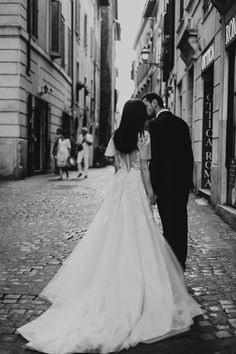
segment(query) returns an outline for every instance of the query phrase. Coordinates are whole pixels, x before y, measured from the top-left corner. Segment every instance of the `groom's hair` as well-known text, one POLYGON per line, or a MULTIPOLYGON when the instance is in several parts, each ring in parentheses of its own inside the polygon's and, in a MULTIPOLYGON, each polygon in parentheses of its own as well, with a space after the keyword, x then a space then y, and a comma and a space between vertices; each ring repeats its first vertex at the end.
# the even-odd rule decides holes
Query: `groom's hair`
POLYGON ((160 108, 164 108, 163 100, 162 99, 157 93, 153 92, 148 92, 150 93, 147 93, 143 96, 142 96, 141 100, 145 99, 149 102, 151 103, 154 99, 156 99, 158 104, 160 108))

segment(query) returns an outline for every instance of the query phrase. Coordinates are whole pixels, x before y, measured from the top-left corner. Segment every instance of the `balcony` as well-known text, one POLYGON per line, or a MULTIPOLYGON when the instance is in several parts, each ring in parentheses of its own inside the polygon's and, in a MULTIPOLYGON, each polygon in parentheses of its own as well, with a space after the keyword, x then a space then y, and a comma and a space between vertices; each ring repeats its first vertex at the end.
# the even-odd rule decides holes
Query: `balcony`
POLYGON ((193 28, 191 24, 191 19, 190 19, 187 26, 184 31, 177 45, 177 48, 180 49, 181 53, 180 55, 182 60, 184 61, 186 65, 189 65, 192 61, 192 60, 196 59, 196 55, 198 50, 200 49, 198 37, 198 30, 197 28, 193 28))

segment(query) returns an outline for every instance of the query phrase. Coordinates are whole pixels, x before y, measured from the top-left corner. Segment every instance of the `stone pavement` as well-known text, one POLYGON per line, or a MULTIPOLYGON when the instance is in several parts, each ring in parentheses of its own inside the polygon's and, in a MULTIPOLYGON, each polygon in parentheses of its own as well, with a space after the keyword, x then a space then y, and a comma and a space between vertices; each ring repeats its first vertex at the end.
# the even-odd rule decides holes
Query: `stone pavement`
MULTIPOLYGON (((0 354, 24 354, 37 353, 24 348, 25 340, 15 333, 16 328, 38 316, 47 308, 48 304, 39 298, 38 294, 42 290, 82 236, 92 220, 104 197, 106 188, 113 173, 113 167, 107 167, 102 169, 90 169, 88 179, 80 181, 76 178, 76 172, 70 172, 70 180, 58 181, 54 175, 37 176, 20 181, 1 182, 0 187, 0 354)), ((186 283, 189 290, 205 311, 204 315, 197 318, 191 330, 183 334, 152 344, 147 345, 141 344, 136 347, 121 353, 172 354, 232 354, 236 352, 236 233, 216 215, 209 205, 203 200, 192 195, 189 204, 189 242, 188 265, 186 275, 186 283)), ((156 212, 158 224, 160 222, 156 212)))

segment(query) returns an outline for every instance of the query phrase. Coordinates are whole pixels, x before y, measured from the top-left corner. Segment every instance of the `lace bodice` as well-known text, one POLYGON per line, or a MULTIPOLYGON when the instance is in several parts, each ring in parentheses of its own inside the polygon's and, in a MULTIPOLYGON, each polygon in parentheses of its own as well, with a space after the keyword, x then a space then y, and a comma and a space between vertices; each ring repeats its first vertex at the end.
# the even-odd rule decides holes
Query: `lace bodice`
POLYGON ((130 170, 139 171, 140 169, 140 160, 150 160, 151 158, 150 145, 150 137, 149 133, 145 130, 144 134, 139 136, 137 145, 138 149, 128 154, 122 153, 116 150, 113 139, 113 137, 111 138, 106 150, 105 155, 110 157, 113 156, 117 155, 119 160, 119 168, 129 172, 130 170))
POLYGON ((132 170, 131 169, 135 170, 139 170, 140 169, 140 165, 139 150, 137 150, 132 153, 133 154, 123 154, 118 151, 117 153, 119 160, 119 167, 128 171, 132 170))

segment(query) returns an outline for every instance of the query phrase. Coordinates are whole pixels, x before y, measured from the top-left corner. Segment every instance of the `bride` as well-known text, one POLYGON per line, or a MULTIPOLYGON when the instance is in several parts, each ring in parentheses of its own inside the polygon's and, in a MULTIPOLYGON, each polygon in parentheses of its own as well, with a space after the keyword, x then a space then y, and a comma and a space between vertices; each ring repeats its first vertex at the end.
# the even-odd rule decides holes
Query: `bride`
POLYGON ((149 175, 148 162, 151 158, 149 133, 144 128, 146 108, 141 100, 128 100, 124 106, 120 126, 111 137, 105 155, 114 157, 115 171, 107 196, 96 216, 82 239, 62 267, 39 296, 51 302, 50 308, 39 317, 19 328, 18 332, 28 340, 27 347, 44 353, 62 354, 92 352, 107 353, 117 351, 134 346, 140 342, 149 343, 189 330, 194 317, 202 313, 201 309, 185 288, 182 269, 170 248, 158 229, 154 219, 151 206, 155 201, 149 175))

